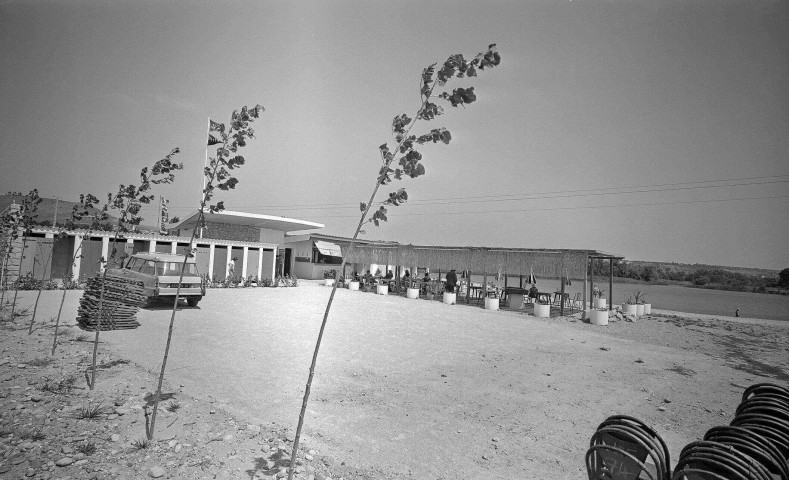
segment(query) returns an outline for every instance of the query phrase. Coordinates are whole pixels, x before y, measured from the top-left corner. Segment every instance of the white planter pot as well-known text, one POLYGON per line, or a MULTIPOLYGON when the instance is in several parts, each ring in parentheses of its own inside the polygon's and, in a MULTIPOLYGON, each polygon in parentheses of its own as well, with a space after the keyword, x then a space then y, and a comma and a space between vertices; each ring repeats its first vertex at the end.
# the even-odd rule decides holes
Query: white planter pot
POLYGON ((456 304, 456 293, 444 292, 443 295, 443 303, 452 305, 456 304))
POLYGON ((636 313, 637 316, 643 316, 645 311, 644 304, 637 304, 636 307, 637 312, 636 313))
POLYGON ((651 304, 643 304, 644 308, 644 314, 647 315, 651 314, 651 304))
POLYGON ((483 308, 490 310, 498 310, 499 308, 499 298, 490 297, 486 297, 485 300, 485 307, 483 308))
POLYGON ((594 325, 608 325, 609 314, 607 310, 590 310, 590 323, 594 325))
POLYGON ((533 315, 536 317, 547 318, 550 316, 550 305, 544 304, 534 303, 534 311, 533 315))
POLYGON ((637 305, 633 304, 623 304, 622 307, 623 314, 628 315, 632 315, 637 316, 637 305))
POLYGON ((388 295, 388 285, 377 285, 377 294, 382 295, 388 295))
POLYGON ((356 281, 350 281, 348 284, 348 289, 352 291, 358 291, 360 288, 360 282, 356 281))
POLYGON ((325 279, 324 281, 324 285, 327 286, 333 286, 335 281, 334 279, 325 279))
POLYGON ((604 309, 607 308, 607 302, 605 298, 599 298, 594 300, 594 308, 604 309))
POLYGON ((412 299, 418 299, 419 297, 419 288, 407 288, 407 298, 412 299))

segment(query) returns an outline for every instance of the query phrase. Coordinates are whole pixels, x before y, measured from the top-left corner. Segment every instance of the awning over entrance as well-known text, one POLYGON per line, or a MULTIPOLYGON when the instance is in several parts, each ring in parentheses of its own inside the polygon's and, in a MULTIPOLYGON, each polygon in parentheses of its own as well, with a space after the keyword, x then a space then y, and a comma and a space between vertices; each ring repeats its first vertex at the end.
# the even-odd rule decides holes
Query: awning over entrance
POLYGON ((340 246, 336 244, 328 242, 316 240, 314 242, 315 246, 321 254, 329 256, 341 257, 342 255, 340 246))

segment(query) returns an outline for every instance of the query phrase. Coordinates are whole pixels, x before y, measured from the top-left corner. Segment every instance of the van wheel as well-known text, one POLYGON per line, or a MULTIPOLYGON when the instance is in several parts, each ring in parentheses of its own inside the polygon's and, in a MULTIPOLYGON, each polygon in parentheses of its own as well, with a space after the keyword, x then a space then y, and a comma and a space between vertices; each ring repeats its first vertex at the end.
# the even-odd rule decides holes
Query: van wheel
POLYGON ((200 298, 187 298, 186 301, 189 307, 196 307, 198 304, 200 300, 200 298))

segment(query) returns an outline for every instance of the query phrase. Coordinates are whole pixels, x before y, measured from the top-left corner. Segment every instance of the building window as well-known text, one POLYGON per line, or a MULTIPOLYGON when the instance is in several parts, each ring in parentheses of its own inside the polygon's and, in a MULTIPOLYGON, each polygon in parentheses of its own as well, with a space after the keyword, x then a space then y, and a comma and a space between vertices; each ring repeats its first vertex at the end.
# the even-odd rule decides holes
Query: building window
POLYGON ((333 256, 325 255, 319 252, 318 248, 313 248, 312 263, 323 264, 327 264, 338 265, 342 263, 342 257, 333 256))

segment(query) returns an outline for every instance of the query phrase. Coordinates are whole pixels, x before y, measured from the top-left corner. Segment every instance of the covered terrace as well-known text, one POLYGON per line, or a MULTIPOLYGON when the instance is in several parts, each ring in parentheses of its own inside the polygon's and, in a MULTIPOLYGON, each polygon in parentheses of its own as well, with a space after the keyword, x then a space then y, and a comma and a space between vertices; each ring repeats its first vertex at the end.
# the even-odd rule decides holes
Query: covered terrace
MULTIPOLYGON (((565 286, 567 279, 584 279, 584 284, 582 300, 584 306, 590 305, 594 287, 591 275, 591 266, 593 261, 609 259, 609 292, 613 293, 613 261, 624 257, 594 250, 540 249, 477 247, 426 246, 393 244, 364 245, 356 244, 351 247, 350 242, 338 242, 342 248, 345 262, 357 264, 371 264, 405 266, 416 273, 418 268, 426 268, 439 273, 451 270, 464 271, 469 278, 473 275, 483 276, 483 285, 487 285, 487 278, 496 276, 505 278, 505 289, 508 276, 520 276, 519 288, 523 288, 523 278, 532 275, 544 278, 557 278, 561 280, 561 299, 565 299, 565 286)), ((560 301, 560 315, 564 315, 564 301, 560 301)), ((471 289, 471 282, 467 282, 467 288, 471 289)), ((468 290, 466 296, 467 302, 470 297, 468 290)))

